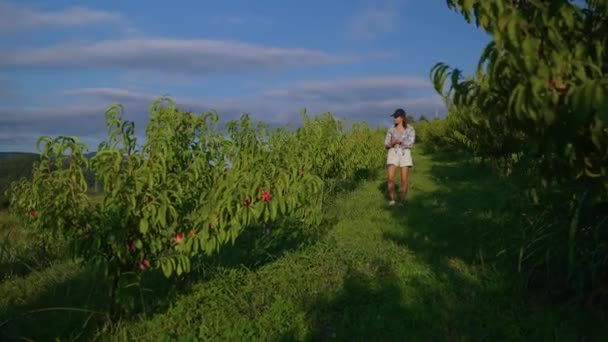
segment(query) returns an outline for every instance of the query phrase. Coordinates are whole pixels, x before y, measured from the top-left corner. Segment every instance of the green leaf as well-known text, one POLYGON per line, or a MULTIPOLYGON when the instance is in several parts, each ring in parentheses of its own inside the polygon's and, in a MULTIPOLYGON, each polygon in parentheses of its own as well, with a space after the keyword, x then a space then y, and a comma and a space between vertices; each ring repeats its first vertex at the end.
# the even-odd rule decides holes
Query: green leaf
POLYGON ((194 237, 196 238, 193 238, 193 247, 192 252, 194 255, 198 254, 198 253, 200 250, 201 249, 200 240, 198 237, 194 237))
POLYGON ((285 199, 281 199, 279 203, 281 212, 284 215, 288 215, 287 204, 285 199))
POLYGON ((168 278, 170 277, 173 271, 173 268, 170 261, 166 259, 164 259, 161 263, 161 265, 162 271, 165 277, 168 278))
POLYGON ((184 271, 185 273, 189 273, 191 270, 191 266, 190 259, 186 257, 183 257, 183 265, 184 271))
POLYGON ((159 210, 157 213, 158 214, 157 219, 157 223, 162 227, 166 227, 167 223, 166 217, 167 209, 167 203, 163 201, 161 204, 159 210))
POLYGON ((270 210, 270 219, 272 220, 276 220, 277 214, 277 208, 278 206, 276 202, 273 202, 269 204, 270 210))
POLYGON ((598 80, 595 91, 594 102, 596 106, 597 114, 600 120, 604 122, 608 122, 608 82, 601 83, 598 80))
POLYGON ((512 16, 508 19, 507 28, 507 33, 509 40, 509 42, 517 48, 519 45, 520 38, 519 37, 519 21, 518 21, 516 16, 512 16))
POLYGON ((183 272, 182 265, 180 261, 177 265, 177 269, 176 272, 179 277, 183 272))
POLYGON ((148 232, 149 224, 148 219, 146 218, 142 218, 140 221, 139 226, 139 230, 142 234, 146 234, 148 232))

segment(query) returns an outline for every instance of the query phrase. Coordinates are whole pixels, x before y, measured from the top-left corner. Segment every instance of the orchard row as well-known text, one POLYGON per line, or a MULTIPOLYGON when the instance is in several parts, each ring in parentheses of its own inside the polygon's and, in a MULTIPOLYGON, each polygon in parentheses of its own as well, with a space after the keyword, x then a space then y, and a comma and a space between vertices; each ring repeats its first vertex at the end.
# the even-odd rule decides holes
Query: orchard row
POLYGON ((321 219, 323 200, 357 179, 363 171, 376 169, 382 165, 381 132, 371 129, 367 124, 353 123, 348 126, 328 113, 312 118, 302 113, 303 124, 296 129, 287 126, 273 129, 244 115, 220 128, 217 113, 195 114, 178 110, 170 99, 163 98, 153 102, 143 145, 137 145, 134 123, 121 119, 122 107, 114 104, 105 114, 109 139, 99 145, 94 158, 86 158, 87 147, 75 137, 41 137, 38 143, 42 158, 34 167, 31 180, 16 181, 9 191, 11 212, 22 220, 24 227, 31 229, 43 236, 64 239, 70 246, 74 256, 103 269, 116 284, 122 275, 161 268, 166 277, 190 271, 192 256, 216 253, 221 246, 234 241, 245 228, 259 226, 269 227, 286 220, 299 221, 302 227, 318 225, 321 219), (92 172, 103 189, 103 201, 95 203, 89 198, 85 172, 92 172))
POLYGON ((421 140, 446 148, 465 150, 482 159, 491 161, 505 175, 517 175, 523 189, 533 201, 552 213, 550 222, 543 222, 540 228, 522 233, 522 242, 512 250, 518 259, 518 269, 528 271, 531 278, 548 276, 547 283, 555 286, 559 281, 579 294, 597 293, 608 279, 604 271, 608 266, 608 231, 607 227, 608 189, 608 33, 608 1, 574 2, 565 0, 531 1, 447 0, 448 5, 488 33, 493 38, 481 54, 477 72, 474 76, 463 79, 461 71, 440 63, 433 68, 431 75, 437 90, 451 107, 447 119, 428 122, 416 127, 421 140))

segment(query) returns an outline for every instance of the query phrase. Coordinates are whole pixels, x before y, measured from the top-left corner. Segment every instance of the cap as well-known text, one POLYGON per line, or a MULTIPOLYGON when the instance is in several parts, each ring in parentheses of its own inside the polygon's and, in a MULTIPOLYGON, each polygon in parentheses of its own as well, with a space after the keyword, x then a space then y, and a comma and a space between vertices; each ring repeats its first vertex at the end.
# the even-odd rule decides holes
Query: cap
POLYGON ((401 108, 397 108, 394 113, 391 115, 389 116, 396 117, 394 118, 401 116, 405 117, 406 116, 406 112, 401 108))

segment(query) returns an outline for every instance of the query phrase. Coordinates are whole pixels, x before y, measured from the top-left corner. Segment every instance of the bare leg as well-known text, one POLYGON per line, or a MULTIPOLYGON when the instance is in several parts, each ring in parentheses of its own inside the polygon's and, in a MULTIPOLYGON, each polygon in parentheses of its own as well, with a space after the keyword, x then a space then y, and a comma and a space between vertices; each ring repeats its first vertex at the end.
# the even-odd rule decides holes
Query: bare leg
POLYGON ((395 174, 396 166, 394 165, 389 165, 388 168, 388 190, 390 202, 395 200, 395 174))
POLYGON ((406 166, 405 166, 401 168, 401 184, 400 189, 401 201, 404 202, 406 201, 409 184, 408 178, 409 174, 409 171, 410 167, 406 166))

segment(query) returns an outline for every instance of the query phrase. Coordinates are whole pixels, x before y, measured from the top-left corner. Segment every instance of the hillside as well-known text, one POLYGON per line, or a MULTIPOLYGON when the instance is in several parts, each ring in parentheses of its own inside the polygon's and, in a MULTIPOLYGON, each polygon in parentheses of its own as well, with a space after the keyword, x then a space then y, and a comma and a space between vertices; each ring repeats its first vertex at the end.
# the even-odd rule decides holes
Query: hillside
MULTIPOLYGON (((40 155, 36 153, 20 152, 0 152, 0 208, 6 207, 8 205, 7 201, 4 197, 4 193, 9 187, 10 183, 23 177, 27 178, 31 176, 31 172, 34 162, 39 160, 40 155)), ((96 152, 90 152, 84 155, 89 159, 95 156, 96 152)), ((92 177, 88 177, 91 179, 89 182, 91 186, 93 183, 92 177)))
POLYGON ((3 207, 7 205, 6 199, 4 197, 4 193, 8 188, 10 183, 22 177, 29 177, 32 169, 33 163, 39 159, 39 155, 34 153, 4 152, 0 152, 0 207, 3 207))
POLYGON ((488 226, 504 236, 520 219, 513 206, 518 194, 509 183, 499 180, 485 169, 471 164, 463 156, 424 153, 416 149, 409 206, 404 209, 386 207, 384 170, 380 170, 377 177, 360 185, 352 192, 338 197, 327 209, 324 226, 314 231, 300 231, 281 226, 265 237, 256 228, 241 236, 234 247, 227 247, 177 284, 168 285, 153 274, 147 276, 140 293, 144 302, 140 316, 123 317, 113 330, 101 332, 96 325, 96 312, 103 311, 105 297, 90 290, 97 280, 90 271, 78 269, 71 261, 56 261, 51 267, 29 270, 0 284, 0 292, 6 294, 0 302, 0 316, 9 319, 3 328, 6 335, 41 340, 80 338, 92 339, 98 331, 102 340, 318 340, 449 340, 598 340, 607 333, 608 323, 596 313, 558 306, 538 295, 531 295, 518 291, 516 273, 495 265, 500 264, 495 236, 487 235, 488 226), (52 308, 23 318, 22 313, 46 308, 52 308), (53 325, 42 323, 52 319, 53 325))
POLYGON ((23 156, 28 155, 33 156, 37 156, 39 155, 35 153, 25 152, 0 152, 0 160, 9 159, 15 157, 23 156))

